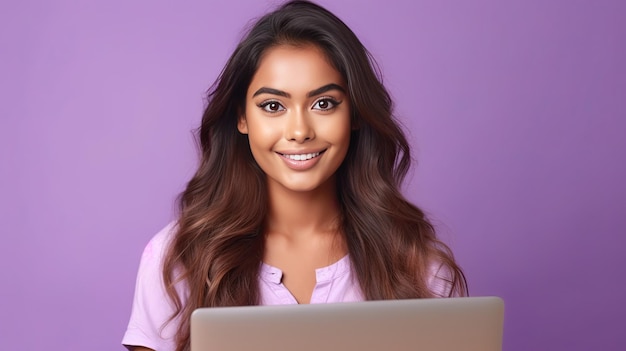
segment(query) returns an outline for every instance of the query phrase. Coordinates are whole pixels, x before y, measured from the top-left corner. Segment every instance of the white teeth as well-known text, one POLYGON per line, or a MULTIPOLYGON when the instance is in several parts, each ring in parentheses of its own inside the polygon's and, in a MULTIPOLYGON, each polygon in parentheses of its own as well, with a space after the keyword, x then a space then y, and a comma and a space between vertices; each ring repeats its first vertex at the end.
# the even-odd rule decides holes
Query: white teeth
POLYGON ((298 161, 308 160, 318 156, 320 155, 320 152, 316 152, 316 153, 303 154, 299 154, 291 155, 285 154, 284 156, 287 158, 298 161))

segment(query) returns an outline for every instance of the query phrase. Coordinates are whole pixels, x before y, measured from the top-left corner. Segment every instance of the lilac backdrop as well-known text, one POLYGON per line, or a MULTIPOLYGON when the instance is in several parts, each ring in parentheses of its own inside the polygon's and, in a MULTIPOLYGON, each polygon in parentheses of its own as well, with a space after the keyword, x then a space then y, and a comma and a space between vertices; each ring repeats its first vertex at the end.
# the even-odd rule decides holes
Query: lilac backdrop
MULTIPOLYGON (((624 1, 510 1, 334 1, 321 1, 349 24, 381 63, 386 82, 397 103, 397 113, 407 128, 419 163, 406 187, 406 194, 431 214, 445 240, 451 244, 466 271, 473 295, 501 295, 506 301, 505 350, 618 350, 626 344, 624 316, 626 312, 624 274, 625 269, 626 199, 626 6, 624 1)), ((173 201, 194 169, 195 155, 190 132, 199 122, 204 92, 217 75, 248 20, 272 7, 269 1, 210 2, 100 1, 56 1, 0 2, 0 214, 2 218, 0 326, 0 348, 7 350, 117 350, 129 315, 137 265, 143 245, 175 215, 173 201)))

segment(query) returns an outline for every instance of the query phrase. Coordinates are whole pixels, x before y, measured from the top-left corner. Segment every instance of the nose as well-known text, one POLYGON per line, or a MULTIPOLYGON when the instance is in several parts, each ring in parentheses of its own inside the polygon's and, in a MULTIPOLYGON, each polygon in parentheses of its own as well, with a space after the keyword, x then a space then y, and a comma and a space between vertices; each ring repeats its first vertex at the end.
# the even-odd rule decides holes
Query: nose
POLYGON ((311 123, 310 118, 306 112, 298 109, 287 115, 286 117, 285 134, 285 138, 290 141, 294 141, 298 143, 303 143, 310 140, 314 139, 315 137, 314 129, 311 123))

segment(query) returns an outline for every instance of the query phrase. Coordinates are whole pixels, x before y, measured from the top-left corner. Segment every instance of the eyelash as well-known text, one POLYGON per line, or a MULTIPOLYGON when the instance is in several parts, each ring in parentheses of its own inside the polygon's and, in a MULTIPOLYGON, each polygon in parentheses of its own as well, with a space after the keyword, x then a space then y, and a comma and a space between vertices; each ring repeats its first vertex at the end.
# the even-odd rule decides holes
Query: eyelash
POLYGON ((284 108, 281 103, 275 100, 268 100, 256 105, 260 108, 266 112, 271 113, 276 113, 280 112, 285 109, 284 108), (271 104, 277 104, 280 108, 280 109, 276 111, 270 110, 268 110, 265 108, 271 104))
POLYGON ((326 102, 330 103, 331 107, 324 109, 319 109, 322 111, 330 111, 334 109, 341 104, 341 101, 337 101, 337 100, 331 97, 323 97, 317 100, 316 100, 313 106, 315 106, 319 104, 321 102, 326 102))
MULTIPOLYGON (((283 105, 277 100, 268 100, 256 105, 260 108, 266 112, 272 114, 280 112, 285 109, 283 105), (265 109, 271 104, 276 104, 279 106, 279 110, 271 110, 265 109)), ((334 109, 343 102, 339 101, 331 97, 322 97, 315 101, 313 105, 314 106, 318 105, 321 102, 326 102, 330 103, 331 107, 324 109, 315 109, 323 112, 330 111, 334 109)))

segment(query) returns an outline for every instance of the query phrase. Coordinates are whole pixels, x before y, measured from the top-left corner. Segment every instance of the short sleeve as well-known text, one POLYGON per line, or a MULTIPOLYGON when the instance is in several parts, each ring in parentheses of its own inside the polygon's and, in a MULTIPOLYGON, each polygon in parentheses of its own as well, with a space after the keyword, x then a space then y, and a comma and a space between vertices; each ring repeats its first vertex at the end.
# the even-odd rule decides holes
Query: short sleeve
POLYGON ((435 263, 431 265, 429 270, 428 285, 429 290, 433 293, 435 297, 449 297, 453 287, 452 280, 452 275, 448 267, 440 263, 435 263))
POLYGON ((165 290, 162 277, 163 260, 167 246, 175 231, 175 224, 171 223, 152 238, 145 248, 140 263, 136 281, 135 292, 129 324, 122 340, 122 344, 128 346, 143 346, 159 351, 166 351, 175 350, 175 334, 178 327, 177 319, 168 322, 174 311, 174 306, 165 290))

